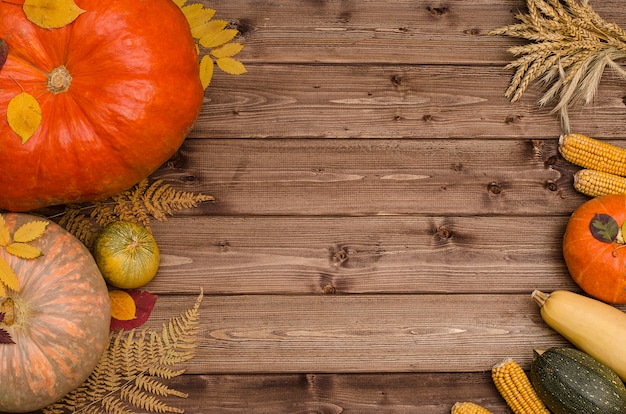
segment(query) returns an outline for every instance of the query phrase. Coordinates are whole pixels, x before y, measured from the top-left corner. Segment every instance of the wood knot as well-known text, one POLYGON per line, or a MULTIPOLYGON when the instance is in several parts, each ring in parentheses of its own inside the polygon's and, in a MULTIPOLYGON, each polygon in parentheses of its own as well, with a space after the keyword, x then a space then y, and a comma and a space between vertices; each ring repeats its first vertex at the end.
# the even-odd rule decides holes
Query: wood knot
POLYGON ((553 192, 558 190, 558 188, 557 184, 553 181, 550 180, 546 182, 545 187, 548 190, 553 192))
POLYGON ((390 79, 392 83, 395 87, 400 87, 403 81, 402 77, 399 75, 392 75, 390 79))
POLYGON ((348 260, 348 252, 343 248, 334 253, 333 257, 333 261, 338 264, 340 264, 348 260))
POLYGON ((515 123, 519 121, 523 118, 521 115, 508 115, 505 119, 505 124, 511 124, 515 123))
POLYGON ((449 8, 446 6, 436 7, 428 6, 427 9, 429 13, 433 16, 437 17, 441 17, 449 12, 449 8))
POLYGON ((251 20, 243 18, 238 21, 235 25, 240 35, 244 35, 249 32, 253 30, 253 24, 251 20))
POLYGON ((452 233, 450 229, 449 229, 444 225, 437 227, 435 235, 442 240, 447 240, 451 238, 452 237, 452 233))
POLYGON ((548 168, 555 165, 557 163, 558 157, 557 155, 552 155, 545 160, 544 165, 547 169, 548 168))
POLYGON ((335 294, 336 292, 336 287, 329 283, 330 284, 326 284, 322 289, 322 292, 325 294, 335 294))
POLYGON ((498 183, 494 182, 488 184, 488 191, 493 194, 499 194, 502 192, 502 188, 501 187, 498 183))

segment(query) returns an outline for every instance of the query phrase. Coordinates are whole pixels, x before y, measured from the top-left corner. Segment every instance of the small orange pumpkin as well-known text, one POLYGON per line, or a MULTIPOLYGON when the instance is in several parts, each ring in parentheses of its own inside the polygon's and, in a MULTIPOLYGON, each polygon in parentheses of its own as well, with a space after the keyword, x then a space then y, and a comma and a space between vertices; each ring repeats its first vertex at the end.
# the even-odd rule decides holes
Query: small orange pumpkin
MULTIPOLYGON (((50 222, 42 236, 30 243, 44 254, 30 261, 8 254, 4 248, 0 249, 0 257, 9 264, 16 274, 19 281, 19 291, 7 289, 7 296, 0 298, 0 310, 5 316, 0 324, 0 328, 9 333, 14 344, 0 343, 0 412, 27 412, 37 410, 57 401, 70 391, 82 384, 95 368, 109 341, 110 313, 110 304, 107 286, 92 256, 84 245, 60 226, 50 222)), ((11 213, 2 215, 11 233, 27 222, 44 220, 40 217, 24 214, 11 213)))
POLYGON ((179 7, 172 0, 121 0, 117 1, 76 0, 76 4, 85 11, 70 24, 56 29, 41 28, 28 20, 22 6, 23 0, 0 2, 0 34, 6 59, 0 73, 0 208, 15 211, 29 211, 50 205, 99 200, 124 191, 152 173, 176 152, 191 129, 201 109, 204 93, 199 74, 198 55, 188 22, 179 7), (35 133, 24 143, 7 122, 8 103, 23 91, 36 98, 41 108, 42 119, 35 133))
POLYGON ((626 304, 626 247, 624 236, 626 229, 626 195, 607 195, 589 200, 575 210, 568 222, 563 241, 563 255, 570 275, 583 291, 595 298, 612 304, 626 304))

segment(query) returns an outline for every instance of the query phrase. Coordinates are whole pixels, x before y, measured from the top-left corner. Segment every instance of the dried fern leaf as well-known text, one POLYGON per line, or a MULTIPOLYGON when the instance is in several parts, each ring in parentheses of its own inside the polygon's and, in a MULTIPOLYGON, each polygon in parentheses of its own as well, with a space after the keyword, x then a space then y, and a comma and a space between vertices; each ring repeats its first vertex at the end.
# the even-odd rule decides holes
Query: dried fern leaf
POLYGON ((595 12, 587 0, 527 0, 528 13, 519 13, 515 18, 520 22, 493 30, 490 34, 520 38, 533 42, 527 45, 514 46, 509 49, 510 53, 518 57, 506 67, 515 70, 511 83, 505 94, 512 102, 519 100, 530 84, 536 80, 541 80, 548 89, 539 101, 539 106, 554 104, 553 112, 559 113, 564 133, 570 132, 568 108, 580 102, 588 104, 594 100, 602 76, 607 66, 613 69, 621 76, 626 78, 626 73, 616 61, 626 58, 626 31, 614 23, 608 22, 595 12))
POLYGON ((95 203, 91 212, 90 216, 96 223, 98 225, 103 228, 110 223, 118 220, 118 218, 113 211, 110 206, 110 205, 104 202, 95 203))
POLYGON ((133 385, 128 385, 123 387, 120 393, 120 397, 122 401, 126 401, 132 405, 141 409, 157 413, 164 413, 168 412, 179 413, 184 413, 184 410, 175 407, 171 407, 152 395, 150 395, 144 392, 140 388, 133 385))
POLYGON ((135 385, 139 388, 146 391, 156 395, 165 397, 168 396, 174 396, 182 398, 187 398, 188 394, 171 388, 164 384, 148 376, 142 374, 138 376, 135 380, 135 385))
POLYGON ((44 409, 43 414, 62 414, 70 412, 130 414, 132 407, 155 413, 167 412, 182 413, 182 409, 167 404, 159 398, 171 396, 186 398, 188 394, 171 388, 162 382, 180 375, 186 371, 178 365, 193 358, 193 350, 197 347, 200 319, 199 309, 203 296, 202 290, 193 306, 182 314, 169 320, 159 332, 146 329, 125 331, 117 331, 111 334, 109 344, 97 366, 85 383, 59 401, 44 409))
POLYGON ((64 228, 87 246, 91 247, 98 233, 98 229, 89 218, 82 214, 80 206, 68 205, 60 219, 58 224, 64 228))
POLYGON ((96 237, 103 227, 114 221, 131 221, 141 224, 151 232, 151 220, 165 221, 179 211, 197 207, 201 202, 214 201, 214 197, 204 194, 177 190, 161 179, 151 182, 148 177, 130 189, 113 196, 109 199, 85 205, 66 205, 63 213, 48 218, 60 217, 58 223, 84 243, 88 248, 92 247, 96 237))
POLYGON ((214 201, 214 197, 202 194, 176 190, 162 180, 157 180, 151 184, 144 194, 142 200, 147 211, 156 219, 160 221, 165 221, 168 215, 172 215, 177 211, 195 207, 201 202, 214 201))

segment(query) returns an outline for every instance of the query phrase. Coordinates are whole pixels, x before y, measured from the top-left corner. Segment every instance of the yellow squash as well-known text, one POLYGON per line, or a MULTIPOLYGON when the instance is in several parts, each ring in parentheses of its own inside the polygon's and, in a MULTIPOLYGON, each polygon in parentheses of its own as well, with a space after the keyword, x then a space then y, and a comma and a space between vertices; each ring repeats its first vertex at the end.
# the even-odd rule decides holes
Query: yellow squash
POLYGON ((563 336, 579 349, 585 352, 615 371, 623 381, 626 381, 626 353, 623 348, 626 343, 626 313, 613 306, 598 300, 572 292, 563 290, 558 290, 549 294, 538 291, 532 292, 532 297, 539 306, 542 318, 552 328, 563 336))

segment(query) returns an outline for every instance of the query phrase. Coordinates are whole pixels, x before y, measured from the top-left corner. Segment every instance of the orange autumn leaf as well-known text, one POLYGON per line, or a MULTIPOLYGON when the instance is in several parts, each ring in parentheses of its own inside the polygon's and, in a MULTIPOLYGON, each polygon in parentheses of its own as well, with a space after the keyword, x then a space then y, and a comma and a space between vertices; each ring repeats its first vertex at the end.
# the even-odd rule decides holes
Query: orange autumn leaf
POLYGON ((9 101, 7 109, 7 120, 10 127, 21 139, 23 145, 27 142, 37 130, 42 120, 42 113, 41 108, 37 100, 31 95, 25 92, 21 92, 9 101))
POLYGON ((113 290, 109 292, 111 307, 111 317, 122 321, 133 320, 136 316, 136 303, 132 296, 128 293, 122 290, 113 290))
POLYGON ((155 305, 157 300, 157 296, 147 291, 132 289, 124 291, 131 296, 135 303, 136 307, 136 311, 135 318, 125 321, 117 319, 113 316, 111 319, 110 331, 125 330, 131 330, 141 326, 148 320, 155 305))
POLYGON ((81 14, 86 11, 77 6, 73 0, 25 0, 23 7, 24 12, 27 18, 33 23, 45 29, 51 29, 63 27, 71 23, 81 14))

